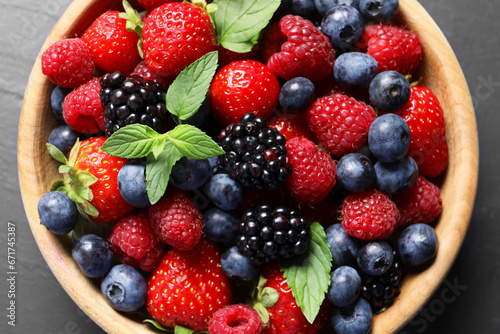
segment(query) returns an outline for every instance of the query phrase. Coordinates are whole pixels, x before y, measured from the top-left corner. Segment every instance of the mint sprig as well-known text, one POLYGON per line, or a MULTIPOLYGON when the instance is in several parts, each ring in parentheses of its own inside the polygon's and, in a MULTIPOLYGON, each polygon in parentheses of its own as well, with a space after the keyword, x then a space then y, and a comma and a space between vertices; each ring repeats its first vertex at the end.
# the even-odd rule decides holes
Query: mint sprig
POLYGON ((251 51, 253 47, 257 42, 261 31, 268 24, 274 13, 278 8, 281 2, 280 0, 241 0, 237 1, 215 0, 213 3, 217 6, 216 10, 210 14, 215 27, 216 38, 223 47, 234 52, 243 53, 251 51))
POLYGON ((164 134, 160 134, 145 125, 139 124, 132 124, 124 127, 115 132, 102 146, 102 150, 111 155, 130 159, 147 158, 146 170, 147 190, 149 200, 153 204, 157 202, 163 195, 167 187, 169 178, 173 165, 183 157, 195 159, 206 159, 226 153, 211 138, 202 131, 191 125, 183 124, 164 134))
POLYGON ((307 320, 312 324, 318 314, 321 306, 323 302, 330 283, 330 273, 332 266, 332 257, 328 243, 326 240, 326 234, 323 228, 319 223, 316 222, 311 225, 311 238, 308 252, 300 258, 292 261, 280 261, 280 267, 283 272, 288 284, 297 303, 307 320))
POLYGON ((209 86, 217 68, 218 60, 218 52, 214 51, 209 53, 198 59, 182 71, 173 82, 168 89, 166 97, 167 102, 166 106, 168 111, 179 119, 180 122, 188 119, 194 115, 198 110, 206 97, 209 86))

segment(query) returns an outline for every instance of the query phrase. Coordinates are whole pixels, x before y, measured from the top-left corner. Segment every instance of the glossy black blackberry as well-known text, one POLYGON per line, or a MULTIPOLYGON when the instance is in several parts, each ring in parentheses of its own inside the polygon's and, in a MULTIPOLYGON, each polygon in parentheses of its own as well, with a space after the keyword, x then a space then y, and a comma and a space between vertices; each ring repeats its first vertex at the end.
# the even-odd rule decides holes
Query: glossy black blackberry
POLYGON ((240 123, 230 125, 219 134, 220 144, 226 153, 221 159, 221 166, 226 169, 230 176, 239 182, 242 186, 261 190, 272 191, 278 189, 285 182, 289 175, 289 171, 286 165, 286 156, 285 137, 280 134, 277 130, 268 126, 267 121, 263 118, 257 117, 253 114, 249 113, 241 117, 240 123))
POLYGON ((254 209, 248 210, 244 213, 239 224, 239 231, 236 243, 238 248, 254 262, 259 265, 280 258, 289 258, 298 255, 303 254, 308 250, 310 237, 310 229, 309 224, 299 210, 291 210, 282 206, 273 207, 269 205, 263 204, 254 209))
POLYGON ((374 313, 379 312, 392 305, 395 299, 399 294, 403 276, 403 265, 396 251, 394 251, 394 260, 392 265, 387 272, 380 276, 374 276, 368 275, 359 270, 362 280, 362 288, 361 297, 368 301, 371 306, 374 313))
POLYGON ((158 132, 163 132, 164 122, 167 112, 165 99, 166 93, 164 89, 161 85, 150 81, 146 81, 141 77, 133 75, 127 78, 122 72, 106 73, 100 80, 101 88, 100 95, 102 104, 104 108, 105 124, 105 133, 107 137, 126 125, 139 123, 146 125, 158 132))

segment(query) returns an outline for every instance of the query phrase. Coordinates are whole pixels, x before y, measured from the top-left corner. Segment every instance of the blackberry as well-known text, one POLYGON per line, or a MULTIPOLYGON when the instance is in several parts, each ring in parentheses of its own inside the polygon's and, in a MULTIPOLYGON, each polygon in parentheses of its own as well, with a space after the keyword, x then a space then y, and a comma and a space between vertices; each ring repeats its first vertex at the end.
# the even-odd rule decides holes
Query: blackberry
POLYGON ((392 305, 395 299, 400 294, 400 286, 403 280, 403 265, 396 250, 394 250, 394 260, 392 266, 385 273, 380 276, 374 276, 368 275, 361 270, 359 270, 362 281, 362 286, 361 297, 368 301, 371 306, 374 313, 383 311, 383 310, 392 305))
POLYGON ((101 89, 100 94, 102 106, 104 107, 105 125, 105 133, 107 138, 121 128, 130 124, 141 124, 146 125, 158 132, 163 132, 165 118, 167 114, 165 99, 166 93, 164 89, 160 84, 150 81, 146 81, 142 77, 135 75, 127 77, 121 72, 107 73, 100 79, 101 89))
POLYGON ((273 207, 266 204, 262 204, 253 209, 245 211, 239 224, 238 229, 238 236, 236 241, 237 247, 255 263, 259 265, 280 258, 288 258, 305 253, 308 249, 310 237, 310 228, 307 221, 299 210, 291 210, 282 206, 273 207))
POLYGON ((285 166, 286 158, 285 137, 279 133, 276 129, 269 127, 267 122, 264 118, 256 117, 254 114, 248 113, 241 117, 240 122, 230 125, 219 134, 220 144, 226 153, 221 158, 221 166, 227 171, 231 178, 239 182, 242 186, 250 188, 256 188, 260 190, 271 191, 278 189, 285 182, 289 175, 289 169, 285 166))

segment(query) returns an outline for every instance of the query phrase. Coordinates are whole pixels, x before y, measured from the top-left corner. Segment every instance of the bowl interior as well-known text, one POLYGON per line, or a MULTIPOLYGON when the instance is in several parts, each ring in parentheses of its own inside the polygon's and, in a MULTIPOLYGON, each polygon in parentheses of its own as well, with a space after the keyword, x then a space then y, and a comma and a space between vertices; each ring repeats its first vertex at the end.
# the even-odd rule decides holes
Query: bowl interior
MULTIPOLYGON (((440 245, 437 257, 432 264, 423 271, 410 273, 404 280, 401 293, 394 304, 384 312, 375 316, 372 333, 395 333, 411 320, 432 296, 445 277, 457 255, 468 227, 476 194, 478 162, 478 146, 476 122, 469 91, 461 69, 455 56, 444 36, 435 23, 416 0, 401 0, 398 21, 420 36, 424 52, 424 57, 417 78, 436 94, 444 110, 450 161, 440 186, 443 202, 443 212, 436 227, 440 245)), ((48 154, 45 144, 52 129, 58 126, 50 108, 50 94, 53 86, 41 72, 39 56, 32 71, 26 91, 19 123, 18 156, 19 180, 25 210, 35 239, 47 263, 61 284, 74 301, 100 326, 109 333, 156 333, 150 327, 115 311, 107 305, 96 284, 82 275, 71 256, 69 237, 54 236, 39 223, 37 204, 40 197, 49 190, 53 182, 59 179, 57 164, 48 154)), ((113 8, 120 9, 121 0, 75 0, 60 19, 42 48, 42 52, 51 44, 60 39, 80 35, 100 13, 113 8)))

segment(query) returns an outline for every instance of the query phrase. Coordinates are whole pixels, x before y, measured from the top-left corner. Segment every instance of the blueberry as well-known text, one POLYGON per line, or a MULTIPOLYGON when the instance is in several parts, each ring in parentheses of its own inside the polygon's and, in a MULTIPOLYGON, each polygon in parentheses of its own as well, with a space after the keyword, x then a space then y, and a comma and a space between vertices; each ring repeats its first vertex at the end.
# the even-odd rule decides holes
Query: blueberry
POLYGON ((335 6, 338 5, 348 5, 353 7, 357 9, 359 9, 359 0, 314 0, 316 8, 318 12, 321 16, 323 16, 335 6))
POLYGON ((330 226, 326 229, 326 236, 332 255, 332 261, 333 269, 344 265, 353 265, 356 263, 356 259, 358 248, 357 244, 354 238, 348 235, 341 223, 337 223, 330 226))
POLYGON ((342 308, 337 308, 334 312, 331 319, 331 323, 336 334, 366 334, 370 332, 372 324, 372 320, 373 314, 369 303, 361 297, 353 306, 342 308))
POLYGON ((340 55, 336 60, 334 66, 334 76, 337 82, 345 87, 360 88, 368 88, 372 80, 378 73, 378 65, 375 59, 369 55, 358 52, 348 52, 340 55))
POLYGON ((434 229, 430 225, 418 223, 408 226, 402 233, 398 241, 398 249, 402 260, 406 263, 413 265, 420 265, 430 260, 436 255, 438 244, 437 235, 434 229))
POLYGON ((316 12, 315 1, 316 0, 292 0, 291 3, 291 14, 303 17, 304 18, 309 19, 313 18, 316 12))
POLYGON ((72 257, 77 263, 81 270, 86 276, 95 278, 96 277, 103 277, 110 270, 112 263, 112 255, 108 247, 107 242, 97 235, 92 234, 88 234, 81 237, 74 245, 72 249, 72 257))
POLYGON ((375 171, 372 162, 365 155, 358 153, 351 153, 342 157, 339 161, 337 167, 337 173, 338 181, 343 188, 351 192, 360 192, 372 187, 375 182, 375 171))
POLYGON ((136 207, 143 208, 151 206, 148 196, 145 172, 146 166, 146 161, 142 160, 132 160, 124 165, 120 170, 118 174, 118 185, 120 193, 126 202, 136 207))
POLYGON ((238 233, 238 226, 240 218, 234 214, 215 207, 208 210, 204 213, 204 226, 203 230, 207 237, 217 242, 225 244, 234 244, 236 238, 238 233))
POLYGON ((333 47, 336 49, 344 51, 349 50, 353 50, 355 45, 359 40, 363 34, 364 30, 364 22, 362 17, 358 10, 350 6, 344 5, 336 5, 323 17, 321 24, 321 29, 324 34, 329 37, 333 47))
POLYGON ((198 160, 184 157, 177 161, 174 165, 170 176, 169 183, 181 189, 188 190, 193 190, 202 186, 210 179, 212 173, 208 159, 198 160))
POLYGON ((211 176, 213 176, 218 171, 219 167, 219 158, 218 156, 214 156, 216 157, 208 158, 209 166, 210 164, 211 176))
POLYGON ((400 193, 410 188, 416 181, 418 177, 418 167, 415 161, 410 156, 406 156, 392 163, 385 163, 379 162, 375 163, 374 167, 376 175, 376 187, 383 192, 387 194, 395 194, 400 193))
POLYGON ((328 293, 328 299, 335 305, 339 307, 344 307, 352 305, 357 299, 360 294, 362 286, 361 278, 357 271, 353 268, 348 266, 341 266, 333 271, 331 275, 331 282, 328 293))
POLYGON ((303 77, 296 77, 291 79, 284 83, 281 89, 279 97, 279 101, 285 112, 290 112, 297 113, 307 108, 310 103, 314 100, 315 96, 315 87, 313 83, 308 79, 303 77))
POLYGON ((408 102, 411 93, 411 89, 407 79, 401 74, 395 71, 385 71, 376 75, 374 79, 371 82, 369 88, 369 98, 372 104, 379 109, 387 111, 395 111, 403 107, 408 102))
POLYGON ((399 0, 359 0, 359 8, 360 12, 364 18, 368 21, 375 21, 380 23, 385 24, 389 23, 395 15, 398 8, 399 0))
POLYGON ((64 235, 72 231, 77 224, 78 214, 77 208, 75 204, 66 193, 58 191, 51 191, 44 194, 40 199, 38 203, 38 211, 41 223, 49 230, 55 234, 64 235))
POLYGON ((260 270, 260 266, 254 263, 246 256, 239 250, 237 246, 233 246, 225 251, 222 256, 221 261, 221 266, 225 274, 232 279, 236 279, 246 281, 250 281, 258 277, 260 270))
POLYGON ((116 310, 126 312, 132 312, 137 310, 144 305, 147 293, 147 281, 138 271, 129 265, 120 264, 113 266, 101 283, 101 292, 108 303, 116 310))
POLYGON ((65 123, 63 116, 63 103, 65 98, 72 90, 73 89, 63 88, 59 86, 55 86, 51 94, 51 104, 52 110, 57 120, 58 120, 63 123, 65 123))
MULTIPOLYGON (((201 126, 205 123, 208 118, 210 111, 210 99, 208 94, 207 96, 196 113, 192 116, 186 120, 182 121, 182 124, 187 124, 192 125, 196 127, 200 127, 201 126)), ((172 114, 171 115, 172 119, 174 120, 176 124, 180 124, 178 117, 172 114)))
POLYGON ((389 113, 378 117, 374 120, 370 127, 368 135, 368 142, 370 150, 375 157, 381 162, 386 163, 392 163, 402 158, 407 153, 410 143, 410 139, 411 135, 409 127, 405 120, 396 114, 389 113))
POLYGON ((394 258, 394 254, 392 249, 390 245, 385 241, 371 241, 362 246, 359 250, 357 256, 357 261, 358 265, 362 271, 369 275, 375 276, 379 276, 385 273, 391 266, 393 262, 394 258))
POLYGON ((66 156, 68 156, 71 149, 80 135, 79 133, 75 131, 68 125, 64 124, 54 129, 51 133, 49 137, 48 142, 56 147, 66 156))
POLYGON ((205 185, 204 189, 205 193, 212 203, 218 207, 224 210, 233 210, 237 208, 241 203, 243 199, 243 190, 241 186, 227 174, 221 173, 213 176, 205 185))

